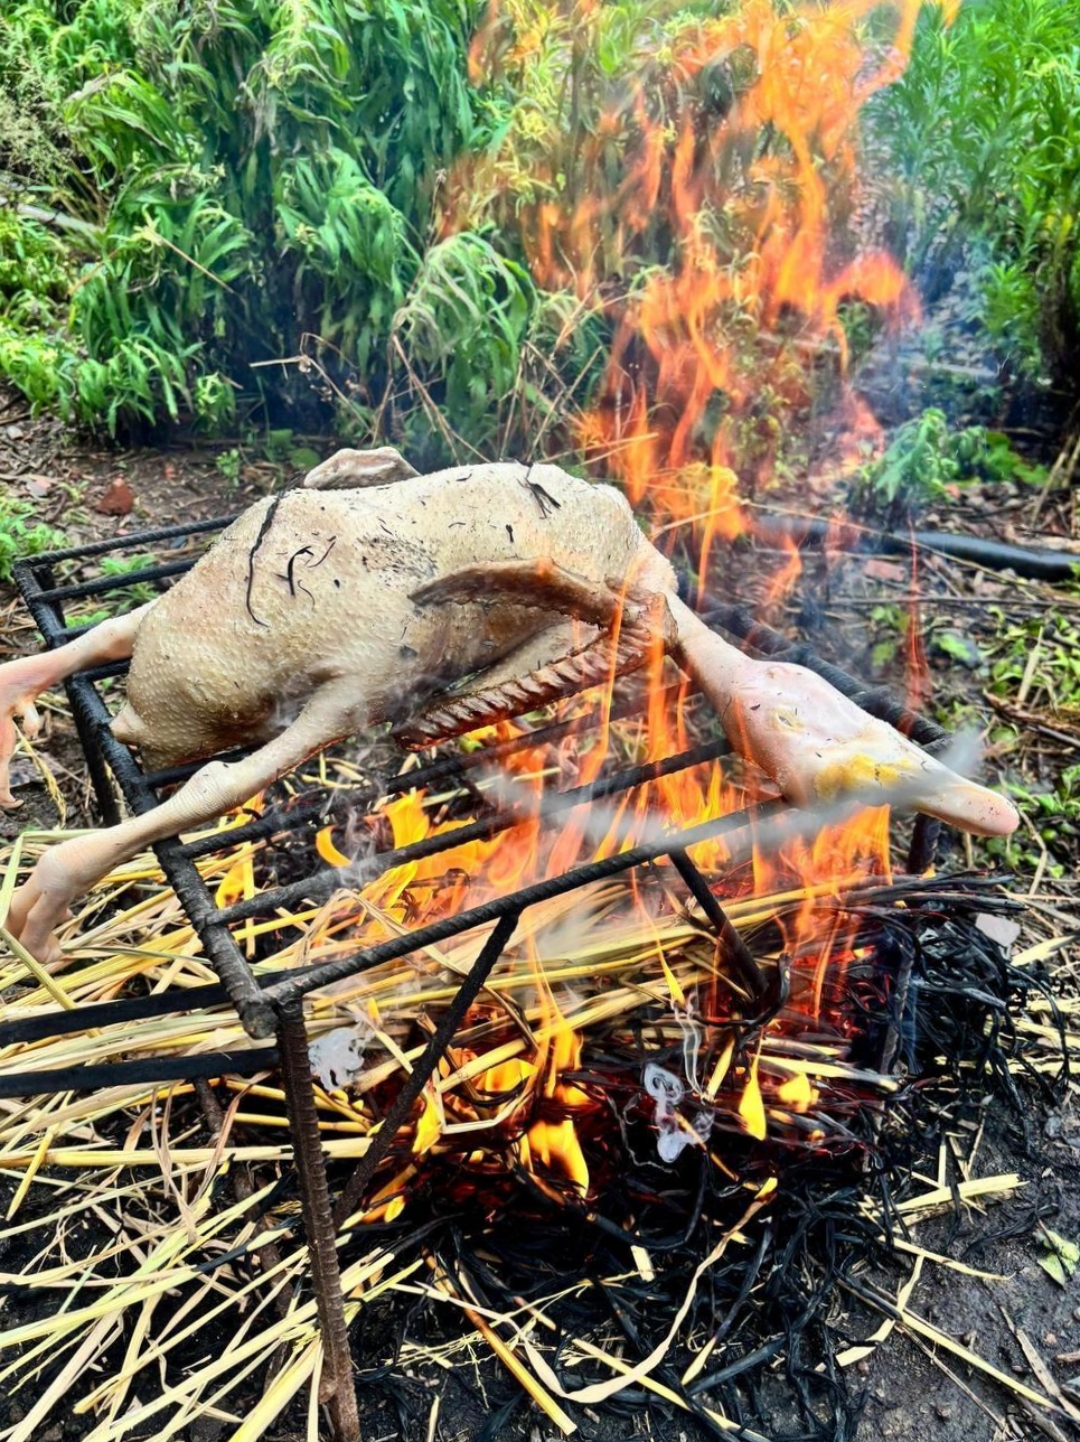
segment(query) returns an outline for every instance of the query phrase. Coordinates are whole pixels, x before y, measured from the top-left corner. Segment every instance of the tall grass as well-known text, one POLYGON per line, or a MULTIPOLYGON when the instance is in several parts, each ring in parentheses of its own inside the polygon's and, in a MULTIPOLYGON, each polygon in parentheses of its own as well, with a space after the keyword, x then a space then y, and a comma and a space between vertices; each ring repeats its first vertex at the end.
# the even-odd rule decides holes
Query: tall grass
MULTIPOLYGON (((618 410, 625 401, 604 362, 613 349, 632 368, 633 314, 667 278, 689 278, 705 252, 719 287, 705 344, 719 354, 754 340, 762 319, 761 297, 736 295, 755 263, 764 197, 798 230, 793 138, 782 124, 727 126, 727 112, 761 80, 752 45, 756 31, 790 38, 802 66, 812 52, 815 12, 795 26, 763 0, 742 9, 734 0, 612 0, 602 5, 546 0, 275 0, 13 0, 0 17, 0 64, 21 122, 0 136, 0 197, 24 205, 13 221, 23 247, 49 249, 49 225, 61 224, 63 282, 42 291, 25 269, 0 288, 0 367, 36 402, 114 430, 189 420, 218 430, 255 417, 302 416, 304 399, 330 400, 353 433, 402 439, 422 460, 539 446, 555 453, 582 442, 581 424, 568 418, 591 401, 618 410), (690 164, 700 214, 678 214, 677 175, 690 164), (60 209, 59 223, 27 215, 26 205, 60 209), (679 157, 693 128, 700 155, 679 157)), ((806 135, 808 161, 833 174, 827 143, 806 135)), ((750 367, 747 394, 771 395, 772 382, 750 367)), ((740 402, 717 396, 715 415, 732 415, 740 402)))
MULTIPOLYGON (((67 306, 29 325, 22 294, 36 291, 30 275, 1 280, 0 366, 37 401, 54 403, 65 415, 121 423, 195 419, 216 426, 231 421, 238 396, 256 388, 271 405, 288 389, 288 371, 250 371, 249 364, 294 355, 306 334, 345 355, 377 394, 393 319, 420 276, 438 174, 463 148, 484 143, 484 107, 466 80, 467 47, 479 11, 467 0, 426 0, 422 7, 389 0, 196 0, 181 8, 165 0, 87 0, 77 5, 28 0, 8 6, 0 22, 0 76, 24 78, 8 89, 23 125, 0 136, 0 193, 8 201, 56 206, 86 227, 67 231, 67 306)), ((502 293, 503 269, 478 239, 472 260, 486 269, 488 299, 482 313, 499 337, 521 326, 519 299, 502 293)), ((41 226, 22 217, 17 225, 22 246, 46 244, 41 226)))
POLYGON ((1023 370, 1051 375, 1074 391, 1080 328, 1080 6, 1061 0, 965 0, 954 24, 946 27, 939 13, 927 10, 922 16, 911 61, 903 78, 872 101, 867 120, 887 165, 886 184, 890 192, 892 239, 911 269, 931 288, 941 288, 961 266, 979 266, 983 321, 1023 370))

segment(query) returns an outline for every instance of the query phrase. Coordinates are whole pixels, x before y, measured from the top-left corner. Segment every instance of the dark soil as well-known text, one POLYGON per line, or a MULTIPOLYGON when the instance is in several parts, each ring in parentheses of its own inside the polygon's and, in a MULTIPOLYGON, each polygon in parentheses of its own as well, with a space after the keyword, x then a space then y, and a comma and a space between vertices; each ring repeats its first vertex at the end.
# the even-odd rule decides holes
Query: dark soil
MULTIPOLYGON (((1024 1189, 977 1212, 949 1215, 918 1231, 917 1241, 1001 1277, 989 1282, 928 1265, 911 1298, 910 1308, 1006 1373, 1043 1390, 1029 1351, 1034 1347, 1056 1383, 1067 1390, 1080 1372, 1080 1285, 1059 1288, 1040 1265, 1039 1219, 1070 1240, 1080 1239, 1080 1120, 1075 1083, 1052 1105, 1032 1083, 1023 1089, 1020 1109, 1001 1097, 988 1104, 978 1174, 1018 1171, 1024 1189), (1015 1329, 1029 1340, 1026 1354, 1015 1329)), ((62 529, 69 544, 230 512, 290 479, 287 469, 251 457, 242 461, 237 485, 226 480, 216 462, 222 448, 181 448, 121 452, 78 441, 50 422, 30 422, 16 397, 0 395, 0 476, 13 493, 31 500, 46 521, 62 529), (94 506, 118 479, 131 489, 132 509, 125 515, 104 515, 94 506)), ((874 607, 909 607, 913 588, 919 596, 920 622, 931 633, 960 632, 976 644, 993 638, 1002 624, 996 606, 1009 618, 1079 606, 1078 597, 921 558, 915 583, 908 561, 811 557, 797 592, 771 620, 799 627, 819 651, 858 673, 897 681, 905 658, 875 662, 874 607)), ((863 1402, 861 1419, 848 1438, 936 1438, 943 1442, 1009 1442, 1018 1438, 1080 1436, 1066 1418, 1035 1418, 1015 1396, 950 1355, 932 1353, 898 1327, 869 1360, 851 1369, 847 1385, 863 1402)), ((402 1383, 410 1405, 395 1406, 377 1388, 363 1393, 366 1438, 451 1442, 476 1438, 498 1409, 516 1398, 516 1386, 494 1362, 479 1362, 436 1377, 443 1400, 432 1424, 431 1393, 416 1383, 402 1383)), ((998 487, 966 493, 962 524, 983 534, 1030 541, 1033 497, 1019 488, 998 487)), ((67 716, 52 712, 40 746, 59 782, 72 826, 93 820, 84 766, 67 716)), ((644 1413, 579 1413, 580 1436, 602 1442, 638 1436, 674 1442, 700 1434, 691 1418, 652 1409, 644 1413)), ((963 700, 987 716, 983 677, 932 645, 926 673, 936 703, 948 709, 963 700)), ((21 825, 55 825, 57 812, 34 768, 20 760, 15 779, 24 810, 0 820, 0 836, 21 825)), ((1043 875, 1038 894, 1058 933, 1080 926, 1074 860, 1059 879, 1043 875)), ((0 659, 34 647, 37 635, 9 588, 0 589, 0 659)), ((541 1442, 551 1431, 527 1402, 512 1407, 490 1438, 541 1442)), ((1053 496, 1040 512, 1035 538, 1054 532, 1067 542, 1074 524, 1073 495, 1053 496)), ((768 558, 759 557, 726 578, 725 600, 759 601, 750 577, 762 574, 768 558)), ((776 1418, 777 1435, 799 1435, 779 1381, 762 1396, 776 1418)), ((1068 745, 1044 737, 1037 760, 1044 774, 1076 761, 1068 745)), ((17 1289, 1 1303, 5 1325, 29 1318, 17 1289)), ((87 1434, 87 1418, 40 1433, 41 1442, 87 1434)), ((1070 996, 1076 991, 1075 954, 1058 972, 1057 984, 1070 996)), ((192 1433, 191 1442, 214 1442, 225 1433, 210 1418, 192 1433)), ((883 1287, 894 1295, 913 1259, 903 1256, 883 1287)), ((22 1402, 0 1404, 0 1424, 16 1422, 22 1402)), ((882 1320, 860 1312, 853 1333, 873 1331, 882 1320)), ((13 1254, 0 1258, 0 1267, 10 1278, 23 1258, 13 1254)), ((932 1180, 940 1162, 935 1152, 921 1169, 932 1180)), ((1080 1404, 1080 1379, 1066 1395, 1080 1404)), ((278 1442, 293 1434, 282 1428, 269 1435, 278 1442)))

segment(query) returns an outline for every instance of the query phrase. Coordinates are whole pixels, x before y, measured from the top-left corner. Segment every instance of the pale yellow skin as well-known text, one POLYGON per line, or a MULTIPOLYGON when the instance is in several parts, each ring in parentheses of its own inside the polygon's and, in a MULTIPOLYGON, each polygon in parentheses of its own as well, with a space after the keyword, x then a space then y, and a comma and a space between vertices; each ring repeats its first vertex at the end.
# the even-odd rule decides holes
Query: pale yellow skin
POLYGON ((33 699, 71 673, 106 660, 131 656, 127 703, 113 725, 117 737, 138 746, 149 767, 209 756, 238 742, 262 744, 238 763, 211 761, 157 809, 107 830, 73 838, 48 852, 13 898, 6 925, 28 950, 44 961, 60 955, 54 932, 72 901, 109 870, 159 839, 201 826, 247 799, 331 741, 381 722, 401 721, 445 699, 456 683, 486 686, 525 676, 596 637, 601 601, 619 596, 654 621, 671 656, 695 678, 719 714, 733 745, 768 771, 788 799, 806 805, 853 795, 870 806, 890 802, 987 834, 1008 834, 1019 820, 1010 802, 950 771, 804 668, 750 659, 720 639, 676 598, 673 568, 646 539, 622 494, 545 465, 484 464, 418 477, 395 451, 340 452, 307 477, 305 488, 250 507, 171 591, 131 615, 107 622, 59 650, 0 666, 0 805, 14 805, 6 778, 19 715, 32 735, 38 725, 33 699))

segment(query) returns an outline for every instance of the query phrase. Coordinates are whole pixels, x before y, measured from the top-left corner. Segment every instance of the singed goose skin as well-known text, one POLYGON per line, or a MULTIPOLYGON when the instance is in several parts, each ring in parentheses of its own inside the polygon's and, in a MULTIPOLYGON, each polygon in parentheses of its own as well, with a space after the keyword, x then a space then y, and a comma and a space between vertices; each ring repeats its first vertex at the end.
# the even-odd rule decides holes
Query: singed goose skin
POLYGON ((984 834, 1008 834, 1019 822, 1011 803, 948 769, 804 668, 748 658, 710 631, 678 598, 670 563, 648 542, 620 491, 576 478, 554 466, 491 462, 418 476, 394 450, 340 452, 310 474, 302 488, 254 504, 226 530, 187 575, 159 599, 52 652, 0 665, 0 805, 15 805, 7 781, 18 716, 31 736, 38 727, 34 698, 81 668, 130 655, 126 704, 112 725, 116 737, 137 747, 149 768, 205 757, 239 743, 262 743, 240 762, 211 761, 157 809, 105 830, 74 838, 48 851, 12 900, 7 926, 42 961, 58 956, 55 931, 72 901, 111 869, 157 840, 205 824, 251 796, 333 740, 386 721, 421 738, 468 729, 496 716, 526 711, 572 684, 610 671, 614 629, 619 635, 616 669, 642 664, 652 636, 695 679, 717 711, 734 746, 764 769, 793 803, 810 804, 852 795, 872 806, 888 801, 984 834))

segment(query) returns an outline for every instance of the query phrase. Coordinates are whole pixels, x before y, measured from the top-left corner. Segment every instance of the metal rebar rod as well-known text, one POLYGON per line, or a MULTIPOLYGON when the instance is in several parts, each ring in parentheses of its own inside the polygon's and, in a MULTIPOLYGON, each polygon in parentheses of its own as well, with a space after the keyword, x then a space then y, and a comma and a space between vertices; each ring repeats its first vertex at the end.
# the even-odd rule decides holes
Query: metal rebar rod
MULTIPOLYGON (((180 854, 180 841, 166 838, 152 847, 201 940, 205 952, 249 1034, 258 1039, 269 1035, 275 1022, 273 1010, 265 1002, 250 969, 221 917, 213 897, 195 867, 180 854)), ((84 677, 76 676, 69 681, 73 708, 86 716, 93 741, 115 775, 130 807, 138 815, 153 809, 158 803, 128 749, 111 734, 109 712, 99 694, 84 677)))
MULTIPOLYGON (((195 522, 176 523, 167 527, 108 538, 74 547, 46 552, 16 563, 12 568, 17 585, 22 589, 23 577, 37 569, 62 561, 96 557, 117 550, 133 550, 155 542, 224 529, 236 519, 239 512, 195 522)), ((123 584, 123 578, 115 578, 123 584)))
POLYGON ((297 998, 285 1001, 278 1014, 277 1039, 288 1118, 299 1183, 303 1221, 311 1263, 312 1278, 329 1384, 325 1397, 334 1442, 361 1442, 357 1399, 327 1175, 312 1084, 312 1070, 301 1001, 297 998))
POLYGON ((399 1130, 441 1059, 475 999, 509 942, 520 918, 519 910, 503 915, 481 949, 424 1049, 382 1120, 378 1133, 370 1139, 368 1148, 352 1173, 335 1208, 334 1218, 337 1225, 341 1226, 363 1198, 379 1166, 391 1148, 399 1130))
MULTIPOLYGON (((443 754, 427 765, 399 773, 384 784, 379 794, 392 794, 390 788, 405 789, 430 785, 521 751, 599 727, 600 718, 586 714, 551 723, 470 752, 455 751, 443 754)), ((156 787, 186 779, 206 764, 206 757, 146 775, 147 784, 156 787)), ((612 707, 606 719, 613 721, 641 714, 640 698, 629 698, 612 707)), ((665 701, 683 691, 689 701, 701 694, 695 689, 675 684, 662 689, 659 700, 665 701)), ((341 793, 343 804, 354 794, 366 792, 363 786, 341 793)), ((287 809, 290 816, 301 815, 304 802, 287 809)), ((248 748, 213 759, 228 759, 248 753, 248 748)), ((260 821, 272 818, 273 813, 267 813, 260 821)))
POLYGON ((906 866, 908 873, 920 876, 934 864, 942 831, 942 823, 937 819, 920 813, 916 817, 909 845, 906 866))
MULTIPOLYGON (((174 1055, 46 1069, 9 1070, 0 1075, 0 1098, 8 1099, 37 1096, 74 1089, 87 1092, 124 1085, 149 1085, 209 1079, 225 1075, 252 1076, 272 1069, 278 1059, 273 1046, 188 1056, 174 1055)), ((65 1034, 64 1029, 50 1030, 44 1033, 49 1039, 65 1034)))
POLYGON ((906 949, 896 970, 885 1022, 885 1034, 878 1066, 883 1075, 892 1075, 902 1040, 912 975, 916 953, 914 947, 906 949))
MULTIPOLYGON (((368 858, 347 870, 350 884, 362 884, 396 866, 413 863, 469 843, 487 840, 500 832, 533 820, 545 820, 556 814, 726 755, 731 748, 725 740, 717 740, 658 762, 650 762, 547 797, 535 811, 506 811, 368 858)), ((341 872, 332 868, 222 909, 217 918, 229 925, 274 911, 325 899, 344 884, 341 872)))
MULTIPOLYGON (((87 682, 85 689, 77 685, 79 677, 71 677, 64 681, 81 747, 86 758, 91 781, 103 822, 107 825, 115 825, 120 819, 120 812, 106 765, 99 749, 94 742, 94 727, 85 702, 85 690, 98 695, 87 682)), ((51 650, 65 641, 65 629, 62 608, 58 601, 45 601, 38 574, 37 570, 27 572, 20 582, 20 588, 25 602, 48 645, 51 650)), ((52 579, 51 568, 39 565, 38 571, 48 580, 52 579)))
MULTIPOLYGON (((410 790, 428 788, 532 747, 544 745, 599 725, 597 717, 572 717, 470 752, 457 751, 442 755, 428 765, 354 787, 335 791, 328 798, 325 791, 289 806, 276 807, 250 822, 223 835, 210 835, 185 844, 183 854, 193 859, 246 842, 260 840, 313 821, 327 819, 339 811, 410 790)), ((147 775, 147 784, 155 787, 187 777, 206 763, 202 761, 147 775)), ((640 713, 640 700, 628 700, 612 708, 608 720, 618 720, 640 713)), ((661 700, 686 689, 681 685, 664 688, 661 700)))
POLYGON ((703 911, 716 933, 720 956, 734 967, 755 998, 760 998, 767 989, 767 982, 748 947, 733 925, 702 874, 684 849, 674 848, 669 853, 669 859, 703 911))
POLYGON ((48 587, 41 591, 41 599, 48 602, 72 599, 121 591, 139 583, 160 580, 189 571, 195 563, 195 559, 190 557, 180 560, 162 563, 118 576, 107 576, 88 581, 48 587))
POLYGON ((782 841, 820 829, 821 819, 812 813, 798 811, 779 799, 722 816, 599 861, 590 862, 554 877, 537 882, 504 897, 496 897, 475 907, 349 956, 298 971, 266 988, 264 999, 277 1003, 292 995, 305 995, 331 983, 357 975, 387 961, 398 958, 549 899, 608 878, 668 854, 673 847, 686 848, 783 819, 787 826, 782 841))
MULTIPOLYGON (((199 1011, 227 1004, 229 999, 220 983, 214 982, 176 990, 83 1005, 76 1012, 48 1013, 0 1021, 0 1048, 188 1011, 199 1011)), ((985 908, 986 902, 980 898, 985 889, 999 886, 1006 878, 990 875, 965 877, 966 892, 957 891, 951 877, 918 878, 915 891, 915 878, 906 878, 894 886, 873 885, 862 899, 867 903, 886 905, 903 896, 916 903, 931 900, 942 906, 985 908)), ((301 974, 306 968, 297 966, 256 977, 257 986, 265 987, 301 974)), ((259 1052, 244 1052, 245 1061, 257 1056, 259 1052)), ((1011 909, 1022 910, 1022 903, 1015 902, 1011 909)))

